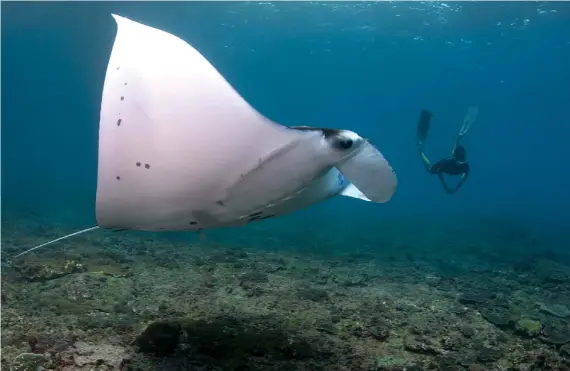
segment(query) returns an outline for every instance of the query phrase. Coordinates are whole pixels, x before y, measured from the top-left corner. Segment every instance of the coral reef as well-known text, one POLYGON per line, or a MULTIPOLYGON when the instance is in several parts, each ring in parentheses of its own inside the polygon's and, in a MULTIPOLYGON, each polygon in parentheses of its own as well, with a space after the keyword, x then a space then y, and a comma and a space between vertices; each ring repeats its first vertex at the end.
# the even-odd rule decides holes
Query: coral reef
MULTIPOLYGON (((471 246, 453 256, 443 249, 439 254, 407 243, 386 242, 386 248, 319 253, 286 249, 280 251, 258 248, 229 248, 208 242, 188 243, 109 233, 101 240, 83 238, 65 252, 50 248, 11 262, 5 255, 19 250, 21 231, 3 227, 2 286, 2 367, 16 371, 39 370, 212 370, 378 370, 507 371, 570 370, 570 285, 566 265, 546 258, 528 260, 525 252, 509 261, 471 246)), ((536 241, 531 244, 536 254, 536 241)))

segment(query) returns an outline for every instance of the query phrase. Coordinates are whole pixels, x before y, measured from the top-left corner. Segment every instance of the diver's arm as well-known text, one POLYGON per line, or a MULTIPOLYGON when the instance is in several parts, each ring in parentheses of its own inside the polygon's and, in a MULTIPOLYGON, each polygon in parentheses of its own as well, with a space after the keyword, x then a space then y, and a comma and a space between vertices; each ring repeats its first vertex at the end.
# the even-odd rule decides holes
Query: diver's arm
POLYGON ((456 192, 462 187, 466 180, 468 176, 468 173, 464 173, 461 178, 457 185, 453 188, 451 188, 447 185, 443 176, 441 173, 438 173, 438 176, 447 194, 452 194, 456 192))
POLYGON ((460 180, 455 189, 455 191, 459 190, 464 184, 466 181, 468 177, 468 172, 465 173, 464 172, 460 180))
POLYGON ((450 194, 454 192, 454 190, 448 187, 448 186, 446 183, 442 173, 438 173, 438 178, 439 178, 446 193, 450 194))

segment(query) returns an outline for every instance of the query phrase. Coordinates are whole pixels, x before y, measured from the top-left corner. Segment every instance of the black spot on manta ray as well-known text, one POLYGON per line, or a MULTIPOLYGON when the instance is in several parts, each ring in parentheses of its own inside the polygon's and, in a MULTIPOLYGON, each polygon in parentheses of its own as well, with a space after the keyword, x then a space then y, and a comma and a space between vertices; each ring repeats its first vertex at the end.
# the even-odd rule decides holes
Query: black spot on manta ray
POLYGON ((120 66, 116 68, 117 72, 120 68, 120 66))
POLYGON ((195 221, 190 221, 189 224, 192 225, 197 225, 197 222, 195 221))
POLYGON ((124 96, 121 96, 120 100, 123 101, 124 101, 124 96))
POLYGON ((121 179, 120 176, 116 176, 116 179, 119 180, 121 179))
POLYGON ((150 164, 145 164, 145 168, 148 169, 150 169, 150 164))
POLYGON ((140 167, 141 165, 140 161, 139 163, 138 161, 136 164, 137 167, 140 167))
POLYGON ((119 118, 117 122, 117 126, 120 126, 122 122, 122 119, 119 118))

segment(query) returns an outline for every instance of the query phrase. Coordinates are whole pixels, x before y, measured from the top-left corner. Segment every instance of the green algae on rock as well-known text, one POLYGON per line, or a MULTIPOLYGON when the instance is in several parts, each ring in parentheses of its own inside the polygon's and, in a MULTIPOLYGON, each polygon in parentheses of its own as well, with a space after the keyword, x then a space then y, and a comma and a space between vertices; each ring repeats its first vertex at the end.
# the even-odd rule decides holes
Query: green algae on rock
POLYGON ((542 328, 542 324, 538 321, 526 318, 522 318, 515 322, 515 331, 520 334, 527 337, 535 337, 540 335, 542 328))
POLYGON ((409 361, 405 359, 391 356, 378 356, 376 360, 376 370, 381 371, 386 371, 396 369, 405 369, 411 365, 409 361))

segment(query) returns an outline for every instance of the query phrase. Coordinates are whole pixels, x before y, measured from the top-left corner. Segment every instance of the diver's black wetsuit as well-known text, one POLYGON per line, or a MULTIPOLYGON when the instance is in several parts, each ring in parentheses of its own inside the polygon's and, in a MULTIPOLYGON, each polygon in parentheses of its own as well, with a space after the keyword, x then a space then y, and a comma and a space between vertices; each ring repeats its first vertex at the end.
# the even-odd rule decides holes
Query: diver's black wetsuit
POLYGON ((470 168, 467 162, 460 162, 452 157, 443 159, 432 165, 429 170, 430 173, 433 174, 443 173, 452 176, 461 175, 463 174, 468 175, 470 168))
POLYGON ((470 169, 470 167, 466 160, 466 149, 458 143, 462 136, 463 135, 458 135, 453 152, 451 157, 445 158, 432 165, 423 151, 423 144, 430 126, 431 112, 423 110, 420 116, 420 120, 418 124, 417 141, 418 149, 422 158, 423 162, 430 174, 436 174, 440 180, 445 190, 449 194, 454 193, 463 186, 468 176, 470 169), (451 176, 462 176, 459 182, 455 187, 451 188, 447 185, 443 174, 451 176))

